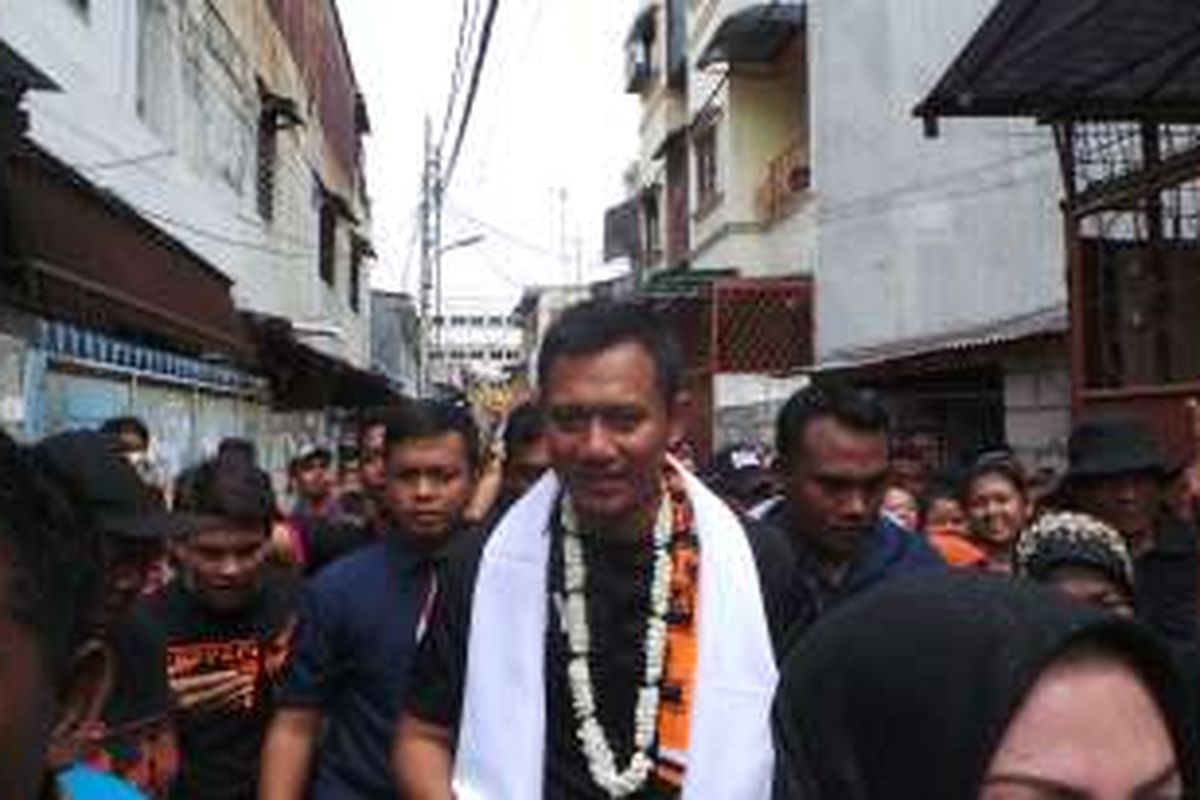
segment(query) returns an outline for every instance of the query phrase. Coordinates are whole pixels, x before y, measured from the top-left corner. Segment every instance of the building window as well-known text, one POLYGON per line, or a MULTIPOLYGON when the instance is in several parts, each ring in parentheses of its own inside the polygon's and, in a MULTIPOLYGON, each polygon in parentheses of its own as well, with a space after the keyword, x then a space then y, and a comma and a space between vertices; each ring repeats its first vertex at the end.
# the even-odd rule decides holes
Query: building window
POLYGON ((653 59, 656 34, 655 27, 655 8, 652 4, 642 11, 635 20, 634 26, 626 43, 626 91, 632 93, 640 93, 649 87, 654 76, 653 59))
POLYGON ((175 133, 175 77, 178 72, 175 43, 179 34, 174 24, 171 8, 164 0, 140 0, 138 7, 138 47, 136 107, 139 118, 165 142, 173 142, 175 133))
POLYGON ((262 220, 269 223, 274 220, 275 193, 278 140, 274 114, 264 108, 259 117, 257 151, 257 178, 256 197, 258 213, 262 220))
POLYGON ((693 146, 695 162, 697 195, 696 216, 700 217, 706 214, 720 203, 718 156, 717 126, 714 119, 705 123, 693 132, 693 146))
POLYGON ((323 282, 332 287, 335 282, 335 259, 336 247, 337 215, 332 202, 327 198, 323 198, 320 206, 319 217, 319 229, 318 264, 320 277, 323 282))
POLYGON ((201 174, 214 176, 240 196, 246 192, 255 145, 254 122, 253 78, 245 52, 210 0, 203 5, 197 17, 184 25, 183 94, 187 101, 186 130, 190 133, 183 143, 190 162, 201 174))
POLYGON ((647 260, 651 262, 658 260, 662 253, 660 187, 654 186, 644 191, 642 198, 642 219, 644 250, 647 260))

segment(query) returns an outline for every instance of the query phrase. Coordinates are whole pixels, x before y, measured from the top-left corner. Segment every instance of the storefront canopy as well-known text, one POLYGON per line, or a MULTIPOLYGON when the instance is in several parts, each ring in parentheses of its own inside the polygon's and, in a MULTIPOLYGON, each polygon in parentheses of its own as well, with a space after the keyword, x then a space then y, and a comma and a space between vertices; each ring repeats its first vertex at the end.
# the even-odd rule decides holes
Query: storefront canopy
POLYGON ((121 337, 192 355, 217 355, 244 364, 252 357, 231 294, 231 281, 192 250, 162 232, 134 208, 88 181, 83 175, 38 147, 27 142, 7 163, 13 235, 0 262, 10 300, 47 317, 64 320, 121 337))
POLYGON ((383 375, 365 371, 326 354, 300 341, 292 324, 285 318, 244 312, 243 316, 252 335, 258 354, 259 368, 269 379, 273 406, 281 410, 319 410, 331 408, 361 408, 386 405, 400 399, 400 394, 383 375))
POLYGON ((1171 121, 1200 121, 1200 3, 1187 0, 1001 0, 928 97, 915 110, 933 134, 939 117, 970 116, 1034 117, 1042 121, 1124 119, 1171 121))
POLYGON ((807 17, 807 4, 798 0, 780 2, 754 4, 726 17, 706 45, 697 62, 697 68, 702 69, 716 63, 748 63, 767 64, 773 62, 788 44, 805 26, 807 17))

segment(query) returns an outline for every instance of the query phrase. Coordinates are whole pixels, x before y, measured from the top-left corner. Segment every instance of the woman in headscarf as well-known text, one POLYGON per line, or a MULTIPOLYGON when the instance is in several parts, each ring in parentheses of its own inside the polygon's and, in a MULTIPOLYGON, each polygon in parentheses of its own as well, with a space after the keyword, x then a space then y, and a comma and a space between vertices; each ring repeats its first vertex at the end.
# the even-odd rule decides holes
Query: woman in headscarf
POLYGON ((1127 617, 1134 617, 1134 569, 1132 559, 1125 541, 1114 528, 1089 515, 1069 512, 1046 512, 1020 536, 1015 553, 1015 574, 1017 578, 1044 584, 1072 598, 1127 617))
POLYGON ((1194 707, 1190 705, 1170 656, 1151 635, 1132 622, 1069 601, 1044 589, 981 575, 954 573, 893 582, 828 616, 811 631, 784 664, 774 712, 778 775, 776 797, 806 800, 1042 800, 1066 797, 1174 800, 1195 797, 1194 707))

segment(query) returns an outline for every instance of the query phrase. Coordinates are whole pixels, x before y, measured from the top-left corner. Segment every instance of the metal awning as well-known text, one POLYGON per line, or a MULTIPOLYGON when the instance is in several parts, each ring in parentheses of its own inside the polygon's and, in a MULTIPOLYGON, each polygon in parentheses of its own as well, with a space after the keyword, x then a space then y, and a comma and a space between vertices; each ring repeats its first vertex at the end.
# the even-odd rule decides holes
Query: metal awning
POLYGON ((650 2, 636 16, 630 31, 626 39, 627 43, 641 40, 646 41, 651 40, 654 34, 656 5, 650 2))
POLYGON ((60 89, 53 80, 0 39, 0 93, 18 96, 29 90, 37 91, 41 90, 50 91, 60 89))
POLYGON ((807 17, 807 2, 790 1, 753 4, 725 18, 705 46, 696 64, 699 70, 716 63, 742 63, 769 64, 775 60, 795 35, 805 28, 807 17))
POLYGON ((685 268, 674 268, 655 272, 647 276, 639 294, 648 299, 678 299, 698 296, 719 280, 737 277, 737 269, 700 270, 685 268))
POLYGON ((257 349, 260 370, 266 375, 270 385, 273 406, 282 410, 318 410, 330 408, 361 408, 386 405, 400 400, 401 394, 383 375, 361 369, 324 353, 300 341, 291 322, 284 318, 243 311, 243 317, 257 349))
POLYGON ((954 331, 891 341, 875 346, 868 346, 830 353, 823 358, 813 371, 819 373, 831 373, 851 371, 937 355, 959 355, 983 351, 1032 339, 1065 335, 1069 330, 1069 312, 1064 304, 1056 304, 1033 312, 954 331))
POLYGON ((155 226, 136 209, 90 182, 74 169, 28 141, 8 163, 13 236, 0 269, 10 282, 2 288, 14 301, 48 317, 67 320, 118 335, 161 344, 168 349, 195 354, 220 353, 240 363, 251 356, 231 294, 231 280, 190 249, 155 226))
POLYGON ((1200 4, 1189 0, 1000 0, 930 95, 914 110, 934 132, 938 117, 969 116, 1033 117, 1045 121, 1072 119, 1155 119, 1163 121, 1194 121, 1200 118, 1200 4))

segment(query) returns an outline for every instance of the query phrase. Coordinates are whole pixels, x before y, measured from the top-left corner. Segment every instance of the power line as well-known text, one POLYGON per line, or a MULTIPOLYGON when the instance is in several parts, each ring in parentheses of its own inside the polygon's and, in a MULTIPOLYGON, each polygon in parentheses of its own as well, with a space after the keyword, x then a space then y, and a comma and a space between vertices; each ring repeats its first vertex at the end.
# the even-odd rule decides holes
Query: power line
POLYGON ((489 0, 489 5, 483 23, 479 46, 474 63, 466 101, 453 148, 446 164, 442 186, 443 191, 450 185, 470 122, 490 44, 493 28, 499 5, 499 0, 489 0))
POLYGON ((448 95, 437 147, 442 151, 454 114, 454 110, 461 88, 470 43, 474 37, 474 32, 478 19, 479 3, 468 0, 462 0, 450 89, 448 95))
POLYGON ((546 247, 535 244, 501 227, 480 218, 463 208, 456 205, 447 204, 449 209, 470 222, 505 240, 519 248, 557 261, 560 255, 546 247))

